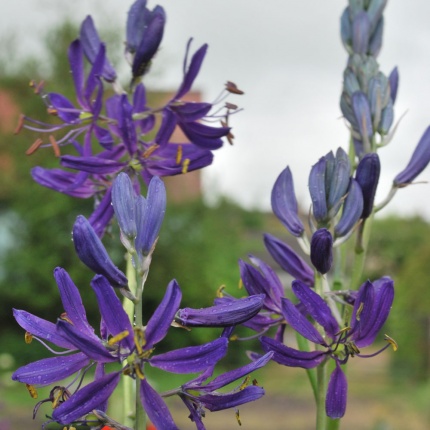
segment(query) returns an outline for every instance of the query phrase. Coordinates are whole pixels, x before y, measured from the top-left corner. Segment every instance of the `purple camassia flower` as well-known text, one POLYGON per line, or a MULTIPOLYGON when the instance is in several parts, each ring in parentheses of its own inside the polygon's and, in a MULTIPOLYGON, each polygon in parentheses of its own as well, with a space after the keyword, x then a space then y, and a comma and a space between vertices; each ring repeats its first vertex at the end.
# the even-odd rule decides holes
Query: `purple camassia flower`
MULTIPOLYGON (((148 322, 144 333, 140 328, 133 329, 119 299, 108 281, 101 275, 95 276, 91 284, 96 295, 102 317, 101 328, 101 337, 97 336, 87 320, 85 311, 78 290, 64 269, 58 268, 53 272, 60 291, 65 312, 55 324, 49 322, 22 310, 14 310, 14 315, 18 323, 32 336, 42 342, 47 341, 66 350, 61 352, 56 352, 47 347, 58 356, 51 358, 43 359, 19 368, 13 375, 12 379, 33 386, 45 386, 71 376, 96 364, 95 380, 81 389, 82 376, 78 375, 68 386, 55 388, 48 399, 38 403, 35 413, 42 402, 53 401, 54 410, 52 416, 54 420, 64 425, 79 420, 94 409, 106 410, 107 401, 119 382, 121 375, 127 375, 141 380, 141 397, 144 408, 153 422, 157 422, 158 415, 162 415, 165 422, 171 420, 170 414, 164 411, 165 405, 159 394, 152 389, 145 378, 144 371, 144 363, 174 373, 193 373, 200 372, 216 364, 227 352, 227 339, 222 337, 204 345, 184 348, 152 356, 153 347, 165 337, 179 307, 182 295, 178 284, 174 280, 169 284, 164 298, 148 322), (115 372, 105 373, 104 369, 105 363, 127 363, 125 367, 115 372), (78 387, 73 393, 73 387, 77 382, 78 387)), ((160 428, 176 428, 174 425, 160 428)))
MULTIPOLYGON (((69 60, 78 103, 78 107, 61 94, 53 93, 45 94, 38 88, 48 106, 48 112, 58 117, 63 123, 53 125, 24 117, 20 126, 43 133, 49 133, 49 140, 60 159, 61 167, 75 171, 37 167, 32 170, 33 179, 41 185, 72 196, 82 198, 94 197, 97 203, 90 220, 100 237, 112 216, 110 193, 113 178, 121 171, 128 173, 137 185, 140 177, 147 185, 153 176, 169 176, 181 174, 208 166, 213 162, 212 150, 221 148, 224 136, 230 141, 232 136, 228 124, 228 116, 236 107, 229 104, 212 114, 213 103, 186 102, 182 100, 190 90, 199 72, 208 47, 204 45, 194 53, 188 66, 185 58, 183 79, 176 94, 164 107, 153 109, 148 106, 145 88, 142 83, 134 86, 131 99, 125 94, 117 94, 107 99, 103 110, 103 79, 116 85, 116 73, 106 58, 104 45, 100 40, 91 18, 87 17, 81 28, 81 38, 73 42, 69 49, 69 60), (180 127, 188 140, 183 142, 169 142, 176 126, 180 127), (161 124, 153 139, 145 142, 144 138, 156 127, 156 115, 162 115, 161 124), (71 144, 75 147, 77 155, 60 155, 60 147, 71 144), (84 53, 92 66, 86 81, 84 76, 84 53), (201 121, 220 121, 223 117, 226 121, 219 127, 205 125, 201 121), (91 144, 94 139, 102 146, 102 152, 96 152, 91 144), (65 135, 57 139, 52 134, 61 130, 66 130, 65 135), (83 134, 83 143, 79 142, 83 134)), ((146 66, 150 60, 149 55, 154 55, 161 37, 165 17, 161 7, 151 12, 145 10, 146 1, 137 1, 133 6, 127 29, 128 52, 135 52, 135 60, 146 66), (154 23, 154 31, 157 35, 150 46, 139 45, 143 30, 135 27, 149 22, 154 23)), ((233 84, 227 83, 226 93, 242 94, 233 84)), ((33 153, 40 145, 44 146, 42 139, 38 139, 27 153, 33 153)), ((135 68, 140 70, 142 66, 134 64, 135 68)), ((190 46, 188 42, 187 57, 190 46)), ((219 101, 226 99, 220 96, 219 101)))
POLYGON ((385 338, 389 343, 378 352, 368 355, 362 355, 359 348, 371 345, 388 317, 394 297, 393 281, 386 276, 372 283, 368 281, 361 286, 354 303, 350 325, 341 329, 325 301, 309 287, 300 281, 294 281, 292 286, 294 294, 300 299, 301 307, 296 306, 286 298, 282 299, 282 314, 289 325, 304 337, 319 346, 315 351, 301 351, 288 347, 278 340, 269 338, 264 336, 260 339, 263 349, 266 353, 270 351, 274 352, 273 360, 282 365, 308 369, 316 367, 329 358, 335 359, 335 368, 330 378, 326 399, 326 414, 332 418, 340 418, 345 414, 347 398, 347 380, 340 366, 346 363, 350 357, 371 357, 378 354, 384 350, 391 344, 396 350, 397 346, 393 340, 387 336, 385 338), (308 315, 325 330, 325 337, 321 334, 313 324, 307 319, 308 315))

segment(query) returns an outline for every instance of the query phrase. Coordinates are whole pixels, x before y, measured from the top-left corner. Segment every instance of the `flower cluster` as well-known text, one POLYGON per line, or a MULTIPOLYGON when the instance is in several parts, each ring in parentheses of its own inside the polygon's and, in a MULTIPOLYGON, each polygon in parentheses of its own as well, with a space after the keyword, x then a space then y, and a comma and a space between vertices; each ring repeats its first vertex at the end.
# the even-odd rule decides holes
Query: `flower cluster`
POLYGON ((228 124, 229 116, 238 106, 229 103, 219 106, 229 93, 243 94, 233 83, 227 82, 225 89, 215 103, 185 101, 201 68, 208 46, 203 45, 188 58, 191 48, 191 40, 187 44, 182 81, 177 91, 164 106, 154 108, 148 105, 146 89, 141 79, 147 72, 162 39, 165 22, 165 11, 158 5, 152 10, 148 9, 146 0, 137 0, 131 7, 127 18, 125 53, 131 68, 130 95, 121 86, 116 72, 107 56, 105 45, 101 40, 91 17, 87 17, 81 25, 79 38, 72 42, 67 52, 76 96, 76 103, 57 93, 44 91, 43 84, 35 85, 35 92, 41 95, 49 114, 56 117, 57 121, 46 123, 22 115, 18 131, 23 127, 47 135, 49 143, 44 143, 44 138, 38 138, 26 153, 31 154, 40 146, 53 146, 62 168, 47 169, 39 166, 32 169, 32 176, 37 183, 56 191, 80 198, 95 197, 96 207, 89 220, 101 237, 113 214, 111 204, 111 187, 114 177, 120 172, 127 172, 137 188, 140 177, 147 185, 153 176, 169 176, 181 174, 208 166, 213 162, 213 151, 223 146, 223 138, 232 139, 231 129, 228 124), (171 141, 176 126, 181 129, 187 140, 179 142, 171 141), (66 146, 72 147, 76 154, 60 154, 66 146), (90 71, 85 75, 85 60, 90 63, 90 71), (216 122, 220 125, 207 125, 216 122))

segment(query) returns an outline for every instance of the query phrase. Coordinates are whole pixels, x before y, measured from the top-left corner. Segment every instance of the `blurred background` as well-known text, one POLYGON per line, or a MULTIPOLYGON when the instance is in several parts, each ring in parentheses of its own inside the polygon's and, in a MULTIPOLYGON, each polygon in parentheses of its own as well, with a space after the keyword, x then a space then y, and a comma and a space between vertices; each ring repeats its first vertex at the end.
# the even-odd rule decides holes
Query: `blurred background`
MULTIPOLYGON (((339 18, 347 2, 272 0, 268 6, 253 0, 220 1, 183 0, 179 2, 160 1, 168 15, 164 42, 146 84, 155 103, 178 86, 182 75, 182 62, 188 37, 194 37, 194 49, 208 41, 210 49, 194 89, 205 100, 214 100, 227 80, 235 81, 246 94, 236 102, 245 109, 232 119, 235 144, 217 151, 213 166, 183 182, 186 177, 169 179, 169 205, 149 275, 145 310, 148 316, 158 303, 168 282, 175 276, 184 291, 183 306, 210 306, 218 287, 225 285, 230 293, 240 296, 237 260, 251 253, 270 262, 262 242, 262 232, 268 232, 290 242, 286 231, 270 212, 270 191, 276 177, 287 164, 291 167, 303 214, 308 212, 307 176, 311 165, 322 155, 341 146, 346 149, 348 134, 338 104, 346 55, 339 38, 339 18)), ((49 408, 40 411, 37 422, 30 424, 33 401, 24 387, 9 380, 14 368, 48 355, 43 345, 24 343, 23 332, 12 319, 12 307, 23 309, 55 322, 62 310, 52 272, 57 265, 66 268, 80 289, 92 323, 98 325, 99 315, 89 284, 92 275, 75 256, 70 231, 77 214, 90 214, 93 202, 74 200, 36 185, 28 174, 33 165, 56 166, 57 162, 48 149, 26 158, 24 152, 38 136, 26 131, 13 135, 20 112, 41 119, 45 113, 42 102, 28 85, 30 79, 44 80, 47 90, 61 93, 74 100, 66 53, 69 43, 77 37, 79 23, 90 13, 108 46, 108 55, 128 83, 128 69, 121 66, 126 14, 131 2, 77 0, 71 6, 50 0, 16 0, 3 5, 0 22, 0 430, 38 428, 49 408)), ((419 184, 400 191, 375 221, 365 278, 373 279, 388 274, 395 279, 396 299, 385 331, 399 343, 399 351, 385 353, 370 360, 353 359, 349 364, 349 404, 343 429, 428 429, 430 422, 428 403, 430 396, 430 276, 426 267, 430 258, 430 193, 428 185, 419 184)), ((391 144, 380 152, 383 174, 377 197, 381 200, 388 191, 393 177, 405 167, 415 145, 430 122, 430 4, 424 1, 408 2, 390 1, 386 9, 384 43, 379 62, 386 75, 397 65, 400 72, 400 87, 396 107, 396 118, 408 110, 391 144)), ((244 429, 267 428, 267 417, 273 417, 272 429, 311 429, 313 425, 312 393, 303 370, 272 366, 258 372, 257 379, 269 392, 261 402, 239 408, 244 429)), ((168 337, 160 349, 200 343, 218 335, 218 331, 194 330, 187 335, 168 337)), ((207 428, 236 428, 234 410, 206 416, 207 428)), ((246 358, 235 343, 223 365, 227 368, 245 363, 246 358)), ((106 242, 114 261, 121 262, 123 251, 118 245, 115 229, 106 242)), ((181 428, 193 428, 182 405, 172 405, 181 428)), ((153 374, 161 390, 176 382, 170 375, 153 374)), ((429 181, 430 168, 418 179, 429 181)), ((257 344, 249 341, 245 349, 258 348, 257 344)))

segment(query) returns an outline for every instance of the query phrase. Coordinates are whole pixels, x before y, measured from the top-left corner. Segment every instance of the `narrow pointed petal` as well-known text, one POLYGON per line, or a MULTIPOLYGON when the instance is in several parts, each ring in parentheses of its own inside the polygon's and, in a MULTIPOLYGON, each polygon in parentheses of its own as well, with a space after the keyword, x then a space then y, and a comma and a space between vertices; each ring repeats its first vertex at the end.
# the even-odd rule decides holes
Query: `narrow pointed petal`
POLYGON ((163 299, 149 320, 146 327, 145 336, 146 343, 145 348, 150 350, 157 343, 165 337, 170 326, 179 307, 182 298, 182 294, 179 286, 176 280, 172 280, 168 285, 163 299))
POLYGON ((13 309, 13 315, 19 325, 25 330, 35 336, 46 340, 62 348, 70 350, 76 350, 75 346, 57 332, 55 324, 45 320, 25 311, 21 310, 13 309))
POLYGON ((299 351, 289 347, 278 341, 265 336, 261 336, 260 341, 262 348, 265 352, 273 352, 274 354, 272 360, 282 365, 290 367, 299 367, 308 369, 316 367, 324 361, 326 354, 322 351, 313 351, 309 352, 305 351, 299 351))
POLYGON ((66 356, 58 356, 40 360, 21 367, 13 373, 12 380, 32 385, 45 386, 64 379, 72 375, 88 365, 90 363, 90 359, 82 352, 66 356))
POLYGON ((295 195, 293 178, 289 167, 287 166, 278 177, 272 189, 271 198, 271 205, 274 213, 292 235, 299 237, 303 234, 304 230, 303 224, 298 215, 298 207, 297 200, 295 195))
POLYGON ((327 162, 325 157, 321 157, 319 161, 314 165, 312 167, 309 177, 309 182, 308 184, 312 202, 312 211, 315 218, 318 222, 322 222, 326 220, 328 212, 327 208, 326 199, 325 177, 326 167, 327 162))
MULTIPOLYGON (((307 319, 297 308, 289 299, 284 298, 282 301, 282 305, 283 315, 287 322, 293 329, 299 333, 304 337, 309 340, 317 344, 326 345, 325 341, 314 325, 309 321, 307 319)), ((320 313, 319 317, 322 319, 322 315, 320 313)), ((328 324, 328 321, 325 322, 328 324)))
POLYGON ((128 330, 128 335, 121 343, 124 343, 128 348, 130 352, 134 346, 134 332, 128 316, 124 310, 121 301, 117 296, 113 288, 109 283, 106 278, 100 275, 96 275, 91 282, 91 285, 96 295, 101 315, 108 331, 113 337, 128 330))
POLYGON ((322 274, 326 274, 330 269, 332 265, 333 259, 333 253, 332 249, 333 245, 333 239, 330 231, 324 228, 321 228, 315 232, 312 236, 311 243, 311 251, 310 256, 312 263, 318 271, 322 274))
POLYGON ((264 389, 261 387, 253 385, 250 385, 241 390, 234 392, 223 394, 216 393, 212 394, 205 394, 198 397, 199 401, 204 405, 206 409, 213 412, 235 407, 247 403, 257 400, 262 397, 265 393, 264 389))
POLYGON ((149 384, 146 379, 142 379, 140 385, 140 397, 143 407, 151 421, 157 429, 179 430, 179 429, 174 422, 169 410, 166 404, 162 398, 149 384))
POLYGON ((187 308, 180 309, 175 316, 175 321, 180 324, 187 327, 226 327, 240 324, 250 319, 259 312, 263 305, 265 294, 260 294, 227 302, 223 304, 206 308, 197 309, 187 308))
POLYGON ((136 219, 137 225, 137 234, 135 242, 135 246, 137 251, 146 256, 151 252, 158 236, 164 218, 166 207, 166 190, 163 181, 157 177, 153 177, 150 182, 148 189, 145 211, 140 216, 144 218, 136 219))
POLYGON ((336 237, 342 237, 348 234, 360 219, 363 211, 363 195, 360 187, 358 183, 355 179, 351 178, 348 193, 344 203, 342 215, 339 221, 336 225, 334 229, 336 237))
POLYGON ((396 66, 391 72, 388 78, 389 79, 390 91, 390 96, 394 104, 396 100, 397 96, 398 87, 399 81, 399 76, 398 69, 396 66))
POLYGON ((267 249, 276 262, 288 273, 294 277, 292 278, 298 279, 310 286, 314 286, 314 272, 308 264, 288 245, 277 238, 269 234, 264 234, 264 242, 267 249))
POLYGON ((373 210, 374 200, 379 180, 380 172, 380 163, 379 156, 375 153, 367 153, 360 161, 357 167, 356 174, 356 180, 360 186, 363 196, 363 212, 361 217, 364 219, 370 216, 373 210))
POLYGON ((230 127, 216 127, 208 126, 204 124, 196 122, 180 122, 179 125, 181 129, 189 140, 195 145, 206 149, 213 150, 220 148, 223 144, 223 142, 221 138, 227 136, 230 131, 230 127))
POLYGON ((121 230, 129 239, 133 239, 136 235, 137 231, 135 216, 135 207, 136 195, 130 177, 125 173, 121 172, 115 179, 112 189, 112 203, 117 220, 121 230))
POLYGON ((186 102, 186 103, 175 105, 171 105, 170 108, 177 115, 178 115, 181 121, 189 122, 196 121, 201 119, 208 114, 212 107, 212 104, 204 102, 186 102))
POLYGON ((162 113, 162 121, 156 136, 154 140, 158 145, 163 146, 167 145, 177 125, 177 121, 175 116, 170 109, 164 109, 162 113))
POLYGON ((336 215, 341 205, 341 202, 347 191, 350 179, 350 174, 351 168, 349 158, 345 151, 341 148, 338 148, 334 162, 333 170, 330 175, 326 175, 328 180, 329 180, 327 196, 327 205, 330 212, 329 214, 331 218, 336 215))
POLYGON ((370 36, 370 21, 368 16, 366 12, 362 11, 355 16, 353 22, 352 28, 353 46, 354 53, 364 55, 367 53, 370 36))
POLYGON ((326 413, 329 418, 336 419, 341 418, 345 415, 347 400, 347 380, 345 375, 341 369, 339 364, 336 362, 336 367, 331 374, 328 386, 326 400, 326 413))
POLYGON ((371 139, 373 135, 373 131, 371 115, 370 108, 368 100, 366 96, 363 92, 359 91, 352 94, 352 106, 359 132, 363 139, 371 139))
POLYGON ((187 93, 190 91, 192 85, 200 70, 203 61, 207 51, 208 45, 206 44, 202 45, 194 54, 192 58, 189 66, 186 71, 186 62, 192 39, 190 39, 187 45, 186 56, 184 62, 184 77, 180 87, 177 93, 174 98, 175 100, 180 99, 187 93))
POLYGON ((96 274, 100 274, 106 277, 113 287, 125 287, 128 285, 128 281, 124 274, 114 265, 102 243, 87 219, 81 215, 79 215, 76 220, 73 229, 73 239, 75 248, 78 255, 82 262, 95 272, 96 274))
POLYGON ((65 425, 69 424, 87 414, 100 405, 107 401, 118 384, 122 372, 116 372, 114 373, 110 373, 102 377, 80 389, 76 392, 66 401, 62 403, 53 411, 52 418, 61 424, 65 425))
POLYGON ((57 329, 59 333, 65 337, 81 351, 90 358, 101 363, 116 361, 116 358, 112 356, 103 344, 101 340, 95 336, 90 336, 80 332, 70 323, 59 319, 57 322, 57 329))
POLYGON ((211 381, 201 389, 208 392, 216 390, 225 386, 259 369, 267 364, 271 360, 273 356, 273 352, 269 352, 264 355, 260 357, 256 360, 246 365, 228 372, 222 374, 211 381))
POLYGON ((50 103, 57 113, 58 117, 62 119, 65 122, 69 124, 75 124, 80 122, 80 113, 70 101, 66 97, 61 94, 55 93, 49 93, 48 96, 49 103, 50 103))
POLYGON ((106 230, 106 229, 114 215, 114 211, 111 202, 111 192, 112 188, 108 188, 105 193, 101 200, 97 204, 95 209, 92 213, 88 220, 88 221, 94 230, 95 234, 100 238, 102 238, 106 230))
POLYGON ((394 180, 394 185, 399 187, 405 184, 411 183, 422 171, 426 168, 430 161, 430 127, 428 127, 421 138, 416 147, 408 164, 405 169, 396 176, 394 180))
POLYGON ((322 326, 327 334, 333 339, 339 331, 339 326, 336 320, 333 316, 329 307, 323 299, 305 284, 300 281, 296 280, 292 284, 292 289, 297 298, 298 298, 309 314, 316 322, 322 326))
POLYGON ((77 330, 89 335, 94 335, 94 330, 88 322, 85 309, 78 289, 68 274, 64 269, 57 267, 54 271, 54 275, 60 294, 63 306, 68 318, 73 324, 77 330))
POLYGON ((120 161, 109 159, 104 159, 97 156, 89 156, 85 157, 81 156, 65 155, 61 157, 61 166, 85 172, 101 175, 106 174, 110 174, 115 173, 124 167, 125 163, 120 161))
POLYGON ((224 357, 227 351, 228 341, 225 337, 221 337, 213 341, 202 345, 182 348, 153 356, 150 358, 149 362, 151 366, 159 368, 172 373, 178 373, 183 374, 200 372, 215 364, 224 357))
POLYGON ((83 52, 81 43, 79 39, 77 39, 70 44, 68 51, 68 57, 75 88, 77 99, 79 103, 82 107, 89 108, 86 103, 86 101, 83 97, 84 87, 84 73, 83 52))

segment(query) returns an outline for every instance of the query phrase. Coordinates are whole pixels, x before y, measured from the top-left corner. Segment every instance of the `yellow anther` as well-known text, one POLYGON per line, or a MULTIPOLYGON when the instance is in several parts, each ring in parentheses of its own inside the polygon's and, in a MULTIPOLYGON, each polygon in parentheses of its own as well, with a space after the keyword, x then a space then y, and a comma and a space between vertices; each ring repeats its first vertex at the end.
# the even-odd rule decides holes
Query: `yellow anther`
POLYGON ((69 323, 73 325, 73 323, 69 318, 67 314, 68 313, 63 313, 60 315, 60 319, 69 323))
POLYGON ((52 406, 54 410, 60 403, 62 399, 63 395, 63 388, 60 388, 58 392, 54 397, 54 398, 52 402, 52 406))
POLYGON ((31 343, 33 339, 33 335, 29 332, 27 331, 25 334, 25 342, 26 344, 30 344, 31 343))
POLYGON ((396 341, 392 338, 386 334, 384 334, 384 339, 391 344, 392 347, 394 351, 397 351, 398 349, 398 345, 396 341))
POLYGON ((238 408, 235 412, 236 419, 239 425, 240 426, 241 426, 241 422, 240 418, 239 411, 238 408))
POLYGON ((235 340, 239 339, 238 335, 233 335, 229 337, 229 340, 232 341, 237 341, 235 340))
POLYGON ((242 384, 240 385, 239 390, 242 390, 248 386, 250 382, 250 375, 247 375, 242 384))
POLYGON ((178 147, 176 157, 176 164, 180 164, 182 160, 182 156, 183 152, 182 149, 182 145, 178 145, 178 147))
POLYGON ((153 144, 147 149, 146 150, 143 154, 143 156, 144 158, 148 158, 155 150, 159 148, 159 145, 157 144, 153 144))
POLYGON ((359 321, 360 321, 360 316, 363 310, 364 306, 364 302, 361 302, 358 309, 356 313, 356 320, 359 321))
POLYGON ((134 340, 138 354, 138 355, 142 355, 143 353, 143 347, 145 346, 146 342, 144 332, 141 328, 135 327, 134 330, 134 340))
POLYGON ((139 378, 141 380, 145 379, 145 376, 140 367, 138 363, 135 363, 134 365, 134 369, 136 374, 139 378))
POLYGON ((351 330, 351 327, 347 326, 343 328, 338 332, 337 331, 336 336, 340 335, 346 332, 351 330))
POLYGON ((34 385, 29 384, 25 384, 28 391, 30 395, 33 399, 37 399, 38 395, 37 391, 34 385))
POLYGON ((189 165, 190 163, 190 159, 187 158, 183 160, 182 167, 182 174, 184 174, 188 172, 189 165))
POLYGON ((243 288, 243 282, 241 278, 240 277, 238 284, 238 288, 241 289, 243 288))
POLYGON ((216 297, 220 298, 224 297, 223 291, 224 291, 226 287, 224 286, 226 285, 222 285, 217 289, 216 293, 216 297))
POLYGON ((129 335, 129 331, 127 330, 124 331, 116 335, 109 339, 108 344, 109 345, 111 346, 117 343, 118 343, 129 335))

